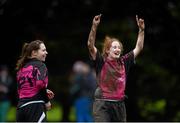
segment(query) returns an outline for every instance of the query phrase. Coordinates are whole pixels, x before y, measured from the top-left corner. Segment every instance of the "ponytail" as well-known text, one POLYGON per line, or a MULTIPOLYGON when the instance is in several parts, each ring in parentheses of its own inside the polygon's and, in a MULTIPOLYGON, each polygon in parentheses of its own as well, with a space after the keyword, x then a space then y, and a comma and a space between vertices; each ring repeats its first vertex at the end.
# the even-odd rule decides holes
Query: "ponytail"
POLYGON ((32 51, 36 51, 40 48, 40 44, 44 42, 40 40, 36 40, 34 41, 33 41, 29 43, 24 43, 24 46, 23 44, 21 55, 19 59, 16 64, 16 70, 18 70, 22 67, 24 66, 28 59, 31 59, 31 55, 32 51))
POLYGON ((19 59, 16 64, 16 70, 19 70, 24 64, 27 59, 27 48, 29 45, 29 43, 24 43, 24 46, 23 44, 21 55, 19 59))

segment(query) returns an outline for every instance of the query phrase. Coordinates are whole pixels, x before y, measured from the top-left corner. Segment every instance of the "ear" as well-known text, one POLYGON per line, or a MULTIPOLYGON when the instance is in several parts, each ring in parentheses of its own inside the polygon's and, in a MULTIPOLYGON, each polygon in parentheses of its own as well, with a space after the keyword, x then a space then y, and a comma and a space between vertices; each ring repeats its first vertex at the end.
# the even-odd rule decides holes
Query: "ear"
POLYGON ((110 50, 106 50, 106 53, 109 54, 110 50))
POLYGON ((31 54, 32 58, 34 56, 37 56, 37 51, 33 50, 31 54))

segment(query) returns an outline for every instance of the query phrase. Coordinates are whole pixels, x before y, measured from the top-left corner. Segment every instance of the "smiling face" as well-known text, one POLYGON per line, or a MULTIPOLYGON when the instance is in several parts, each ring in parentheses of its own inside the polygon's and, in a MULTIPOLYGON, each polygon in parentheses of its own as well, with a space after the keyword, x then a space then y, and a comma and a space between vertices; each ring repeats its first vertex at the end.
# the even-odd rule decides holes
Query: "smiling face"
POLYGON ((115 40, 115 41, 112 42, 111 45, 110 49, 106 52, 108 52, 108 58, 111 59, 116 59, 120 57, 122 49, 121 50, 121 46, 119 42, 115 40))
POLYGON ((46 57, 48 53, 47 54, 46 48, 44 43, 41 43, 38 50, 34 51, 36 50, 32 51, 32 58, 35 58, 41 61, 45 61, 46 57))

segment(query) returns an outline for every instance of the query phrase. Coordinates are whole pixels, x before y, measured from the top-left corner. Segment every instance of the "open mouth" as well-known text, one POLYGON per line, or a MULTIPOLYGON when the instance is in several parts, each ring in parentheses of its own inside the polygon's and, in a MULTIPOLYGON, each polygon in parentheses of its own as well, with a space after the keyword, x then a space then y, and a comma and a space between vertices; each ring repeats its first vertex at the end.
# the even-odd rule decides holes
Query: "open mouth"
POLYGON ((116 55, 120 55, 120 53, 118 52, 113 53, 116 55))

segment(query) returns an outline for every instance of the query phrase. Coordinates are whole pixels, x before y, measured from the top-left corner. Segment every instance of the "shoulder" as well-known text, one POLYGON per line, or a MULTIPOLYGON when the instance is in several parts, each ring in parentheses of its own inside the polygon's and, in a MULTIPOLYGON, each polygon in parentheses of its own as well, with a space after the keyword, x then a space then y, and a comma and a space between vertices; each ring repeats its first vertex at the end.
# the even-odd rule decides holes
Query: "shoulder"
POLYGON ((122 56, 121 55, 121 59, 127 60, 125 59, 133 58, 134 60, 134 53, 135 52, 131 51, 127 53, 122 56))
POLYGON ((46 64, 41 61, 36 59, 32 59, 29 63, 30 64, 34 67, 36 67, 40 69, 41 68, 46 68, 46 64))

